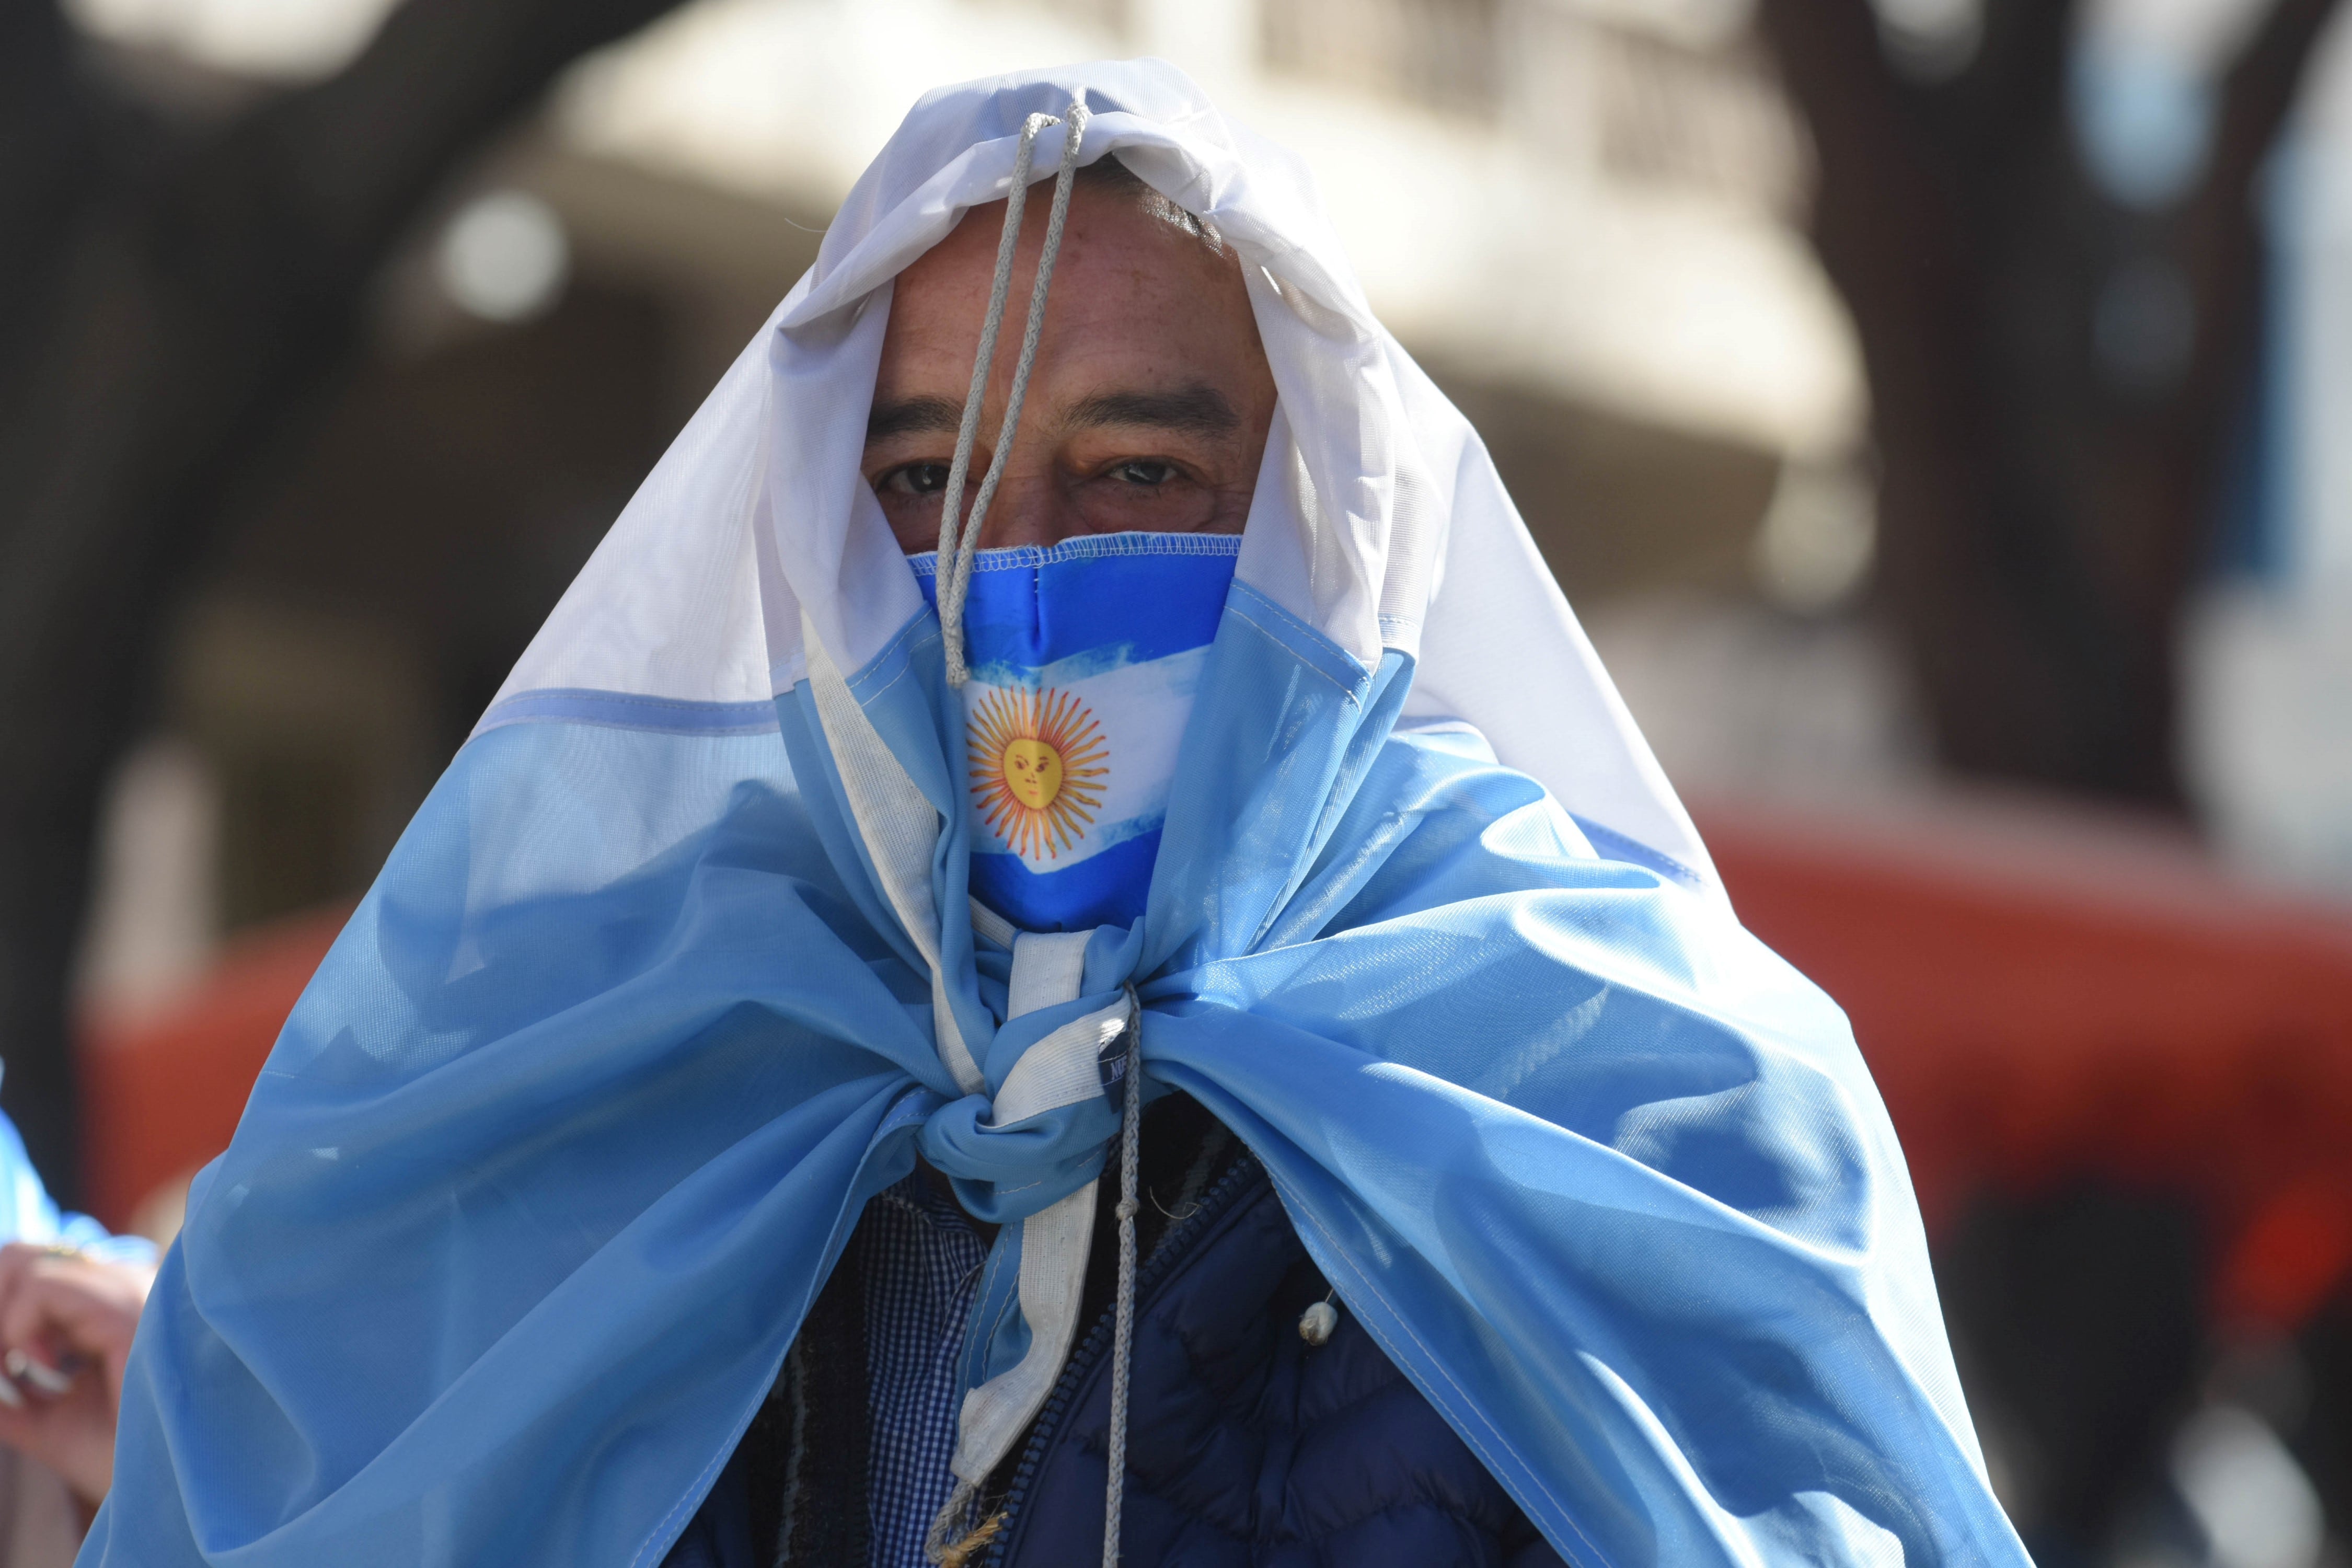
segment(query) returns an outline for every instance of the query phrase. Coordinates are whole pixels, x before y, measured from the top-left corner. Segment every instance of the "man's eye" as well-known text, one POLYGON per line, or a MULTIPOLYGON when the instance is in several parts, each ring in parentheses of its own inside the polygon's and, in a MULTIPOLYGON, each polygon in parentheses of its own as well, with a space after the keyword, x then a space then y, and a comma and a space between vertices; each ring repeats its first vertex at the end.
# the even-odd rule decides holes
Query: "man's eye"
POLYGON ((893 469, 882 476, 876 488, 880 491, 919 496, 937 496, 945 489, 950 471, 950 465, 935 462, 922 462, 905 465, 893 469))
POLYGON ((1139 459, 1118 463, 1110 471, 1110 477, 1127 483, 1148 487, 1160 485, 1177 476, 1177 471, 1171 463, 1151 459, 1139 459))

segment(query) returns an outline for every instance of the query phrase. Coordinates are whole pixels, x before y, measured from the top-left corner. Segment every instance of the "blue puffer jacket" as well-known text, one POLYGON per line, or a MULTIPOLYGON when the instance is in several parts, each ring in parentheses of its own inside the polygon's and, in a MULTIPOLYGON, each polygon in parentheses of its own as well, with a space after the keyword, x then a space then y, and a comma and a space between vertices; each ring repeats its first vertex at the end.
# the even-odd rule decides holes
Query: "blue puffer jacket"
MULTIPOLYGON (((1121 1561, 1129 1568, 1559 1568, 1559 1560, 1483 1466, 1349 1314, 1325 1346, 1310 1348, 1297 1331, 1302 1312, 1328 1293, 1261 1169, 1244 1161, 1203 1198, 1199 1211, 1171 1231, 1139 1279, 1121 1561)), ((1100 1324, 1078 1353, 1040 1421, 1006 1499, 1002 1568, 1055 1568, 1100 1560, 1105 1500, 1110 1326, 1100 1324)))
MULTIPOLYGON (((1561 1563, 1478 1460, 1349 1313, 1320 1348, 1301 1340, 1299 1318, 1331 1291, 1307 1257, 1262 1168, 1191 1100, 1172 1095, 1146 1118, 1144 1264, 1139 1268, 1121 1563, 1128 1568, 1553 1568, 1561 1563)), ((861 1228, 811 1313, 775 1390, 667 1568, 869 1568, 861 1228)), ((995 1479, 987 1511, 1001 1515, 1000 1533, 971 1568, 1066 1568, 1102 1558, 1115 1246, 1105 1202, 1087 1293, 1093 1323, 1015 1459, 995 1479)))

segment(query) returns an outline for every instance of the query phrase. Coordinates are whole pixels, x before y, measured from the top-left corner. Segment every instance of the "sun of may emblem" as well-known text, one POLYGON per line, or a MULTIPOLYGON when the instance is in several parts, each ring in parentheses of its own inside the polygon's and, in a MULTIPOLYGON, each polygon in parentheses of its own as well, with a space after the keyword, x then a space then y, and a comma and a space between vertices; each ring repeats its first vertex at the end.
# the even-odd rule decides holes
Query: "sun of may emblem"
POLYGON ((1055 858, 1090 825, 1101 802, 1100 782, 1107 774, 1108 746, 1092 714, 1076 698, 1050 688, 1038 691, 1018 689, 988 691, 975 707, 967 730, 972 788, 987 823, 1020 856, 1055 858))

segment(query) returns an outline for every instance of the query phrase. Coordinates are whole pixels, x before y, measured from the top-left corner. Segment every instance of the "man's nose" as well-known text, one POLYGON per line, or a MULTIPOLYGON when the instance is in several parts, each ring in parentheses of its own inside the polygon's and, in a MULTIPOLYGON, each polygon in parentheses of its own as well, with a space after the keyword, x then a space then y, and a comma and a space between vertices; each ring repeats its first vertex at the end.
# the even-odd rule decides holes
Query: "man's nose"
POLYGON ((1030 545, 1047 547, 1087 531, 1080 513, 1051 471, 1044 468, 1025 468, 1017 465, 1007 473, 991 504, 978 545, 984 549, 1030 545))

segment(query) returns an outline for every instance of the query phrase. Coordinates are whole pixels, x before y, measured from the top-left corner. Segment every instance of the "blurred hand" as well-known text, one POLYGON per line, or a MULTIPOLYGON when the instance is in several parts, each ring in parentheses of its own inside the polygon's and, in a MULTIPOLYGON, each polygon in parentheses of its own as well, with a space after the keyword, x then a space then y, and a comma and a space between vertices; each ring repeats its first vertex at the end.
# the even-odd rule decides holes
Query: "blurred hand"
POLYGON ((152 1267, 108 1261, 33 1244, 12 1243, 0 1249, 0 1440, 56 1470, 88 1508, 94 1509, 110 1487, 116 1423, 128 1354, 154 1273, 152 1267))

